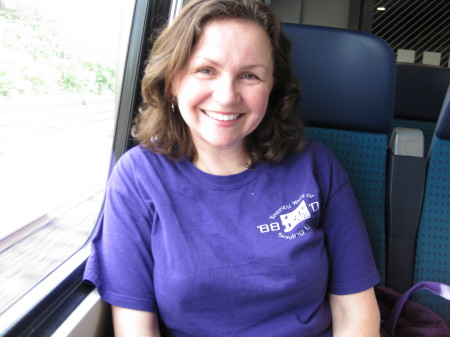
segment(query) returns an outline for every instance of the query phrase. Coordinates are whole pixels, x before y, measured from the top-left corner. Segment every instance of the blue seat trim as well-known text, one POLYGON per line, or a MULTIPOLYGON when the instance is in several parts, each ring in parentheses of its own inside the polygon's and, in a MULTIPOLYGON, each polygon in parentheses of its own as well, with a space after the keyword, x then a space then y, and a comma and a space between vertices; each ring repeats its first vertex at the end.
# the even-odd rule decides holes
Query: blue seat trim
POLYGON ((450 85, 449 83, 447 90, 438 121, 437 123, 436 130, 436 137, 440 138, 441 139, 450 140, 450 85))

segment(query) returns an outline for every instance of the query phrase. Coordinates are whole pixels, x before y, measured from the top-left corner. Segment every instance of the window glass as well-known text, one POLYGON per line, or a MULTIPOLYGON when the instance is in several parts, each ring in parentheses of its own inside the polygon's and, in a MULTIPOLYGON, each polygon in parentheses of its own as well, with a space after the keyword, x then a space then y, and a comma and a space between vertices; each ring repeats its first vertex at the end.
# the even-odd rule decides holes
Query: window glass
POLYGON ((0 313, 83 246, 92 231, 100 209, 112 151, 116 110, 116 92, 120 83, 134 2, 125 0, 0 0, 0 258, 0 313))

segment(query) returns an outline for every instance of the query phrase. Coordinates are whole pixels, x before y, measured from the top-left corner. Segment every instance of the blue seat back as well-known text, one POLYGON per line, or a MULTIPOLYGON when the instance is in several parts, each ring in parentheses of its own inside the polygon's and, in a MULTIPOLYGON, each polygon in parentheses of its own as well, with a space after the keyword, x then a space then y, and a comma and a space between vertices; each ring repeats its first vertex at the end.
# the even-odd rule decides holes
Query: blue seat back
POLYGON ((417 64, 397 63, 396 80, 396 92, 394 117, 398 119, 426 121, 437 123, 439 116, 450 79, 450 68, 439 67, 417 64))
POLYGON ((352 185, 360 205, 370 238, 377 265, 383 281, 385 277, 385 240, 386 168, 388 137, 393 118, 395 71, 395 58, 389 45, 382 40, 370 34, 334 28, 289 24, 285 24, 283 29, 292 42, 292 53, 293 67, 301 86, 300 114, 307 127, 308 136, 321 141, 333 151, 349 173, 352 185))
MULTIPOLYGON (((450 285, 450 85, 447 91, 430 150, 424 201, 419 229, 416 255, 415 276, 415 282, 426 280, 445 283, 450 285)), ((417 301, 427 306, 450 322, 450 302, 428 293, 422 292, 414 296, 417 301)))
POLYGON ((403 127, 421 129, 424 135, 426 152, 429 149, 439 115, 450 80, 450 68, 439 67, 417 64, 397 63, 396 80, 395 111, 394 112, 394 127, 403 127))

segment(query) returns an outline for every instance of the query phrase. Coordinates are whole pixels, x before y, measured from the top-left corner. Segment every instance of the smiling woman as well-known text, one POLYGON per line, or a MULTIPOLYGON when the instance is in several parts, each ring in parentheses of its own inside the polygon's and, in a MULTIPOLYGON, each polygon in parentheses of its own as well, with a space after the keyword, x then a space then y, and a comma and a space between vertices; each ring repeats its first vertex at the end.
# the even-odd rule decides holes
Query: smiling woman
MULTIPOLYGON (((142 92, 144 100, 135 128, 134 134, 141 144, 153 151, 178 159, 185 155, 194 161, 198 154, 191 137, 191 131, 180 115, 171 112, 171 108, 175 106, 173 87, 178 78, 186 74, 186 78, 192 77, 199 80, 194 83, 208 83, 215 87, 212 97, 221 100, 237 99, 239 90, 246 87, 247 93, 256 88, 265 88, 266 92, 263 99, 258 97, 257 102, 265 101, 270 112, 264 115, 258 126, 258 132, 253 132, 244 139, 245 150, 251 159, 247 161, 247 167, 258 160, 277 163, 287 154, 302 146, 302 125, 298 115, 294 110, 298 100, 298 86, 290 65, 288 52, 290 43, 281 32, 281 25, 274 24, 275 18, 262 3, 255 11, 240 6, 224 9, 219 1, 210 12, 210 2, 190 1, 185 8, 186 15, 178 16, 172 25, 162 32, 156 41, 142 80, 142 92), (211 18, 228 20, 228 12, 246 28, 256 23, 260 29, 252 29, 252 34, 257 34, 258 40, 252 40, 252 46, 256 43, 260 51, 270 51, 264 55, 256 55, 248 46, 236 55, 229 55, 228 66, 239 60, 241 69, 233 69, 233 74, 228 68, 224 73, 220 68, 225 66, 223 55, 214 51, 215 47, 223 49, 227 44, 207 39, 208 46, 204 46, 205 40, 202 30, 211 18), (194 47, 209 53, 190 59, 190 54, 194 47), (252 54, 255 60, 242 62, 242 56, 252 54), (198 16, 192 13, 198 10, 198 16), (202 39, 202 43, 196 43, 202 39)), ((233 106, 229 112, 215 106, 205 107, 199 106, 199 110, 206 110, 223 115, 240 113, 238 120, 246 121, 244 111, 233 111, 238 106, 233 106)), ((234 30, 232 34, 223 37, 230 43, 236 44, 238 36, 241 49, 246 35, 234 30)), ((220 29, 216 24, 207 34, 218 34, 220 29)))
POLYGON ((92 253, 86 266, 85 279, 97 286, 101 297, 112 305, 116 336, 160 336, 174 336, 319 336, 377 336, 379 317, 372 287, 379 281, 365 227, 347 175, 330 151, 317 142, 304 139, 296 108, 299 92, 290 64, 290 43, 281 31, 280 23, 266 6, 255 0, 191 0, 180 14, 158 37, 147 63, 142 84, 144 102, 136 125, 139 144, 123 155, 111 173, 100 227, 92 242, 92 253))

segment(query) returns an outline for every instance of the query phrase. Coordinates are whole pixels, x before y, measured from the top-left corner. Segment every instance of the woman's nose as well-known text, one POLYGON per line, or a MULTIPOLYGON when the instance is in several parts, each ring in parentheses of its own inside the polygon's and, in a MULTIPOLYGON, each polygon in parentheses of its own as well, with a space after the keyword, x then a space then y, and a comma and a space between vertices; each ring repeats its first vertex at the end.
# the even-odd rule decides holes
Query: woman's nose
POLYGON ((214 100, 218 103, 225 106, 228 105, 232 105, 238 103, 240 100, 240 96, 238 88, 238 84, 236 83, 235 79, 228 76, 220 76, 222 77, 216 81, 215 85, 214 90, 212 95, 214 100))

